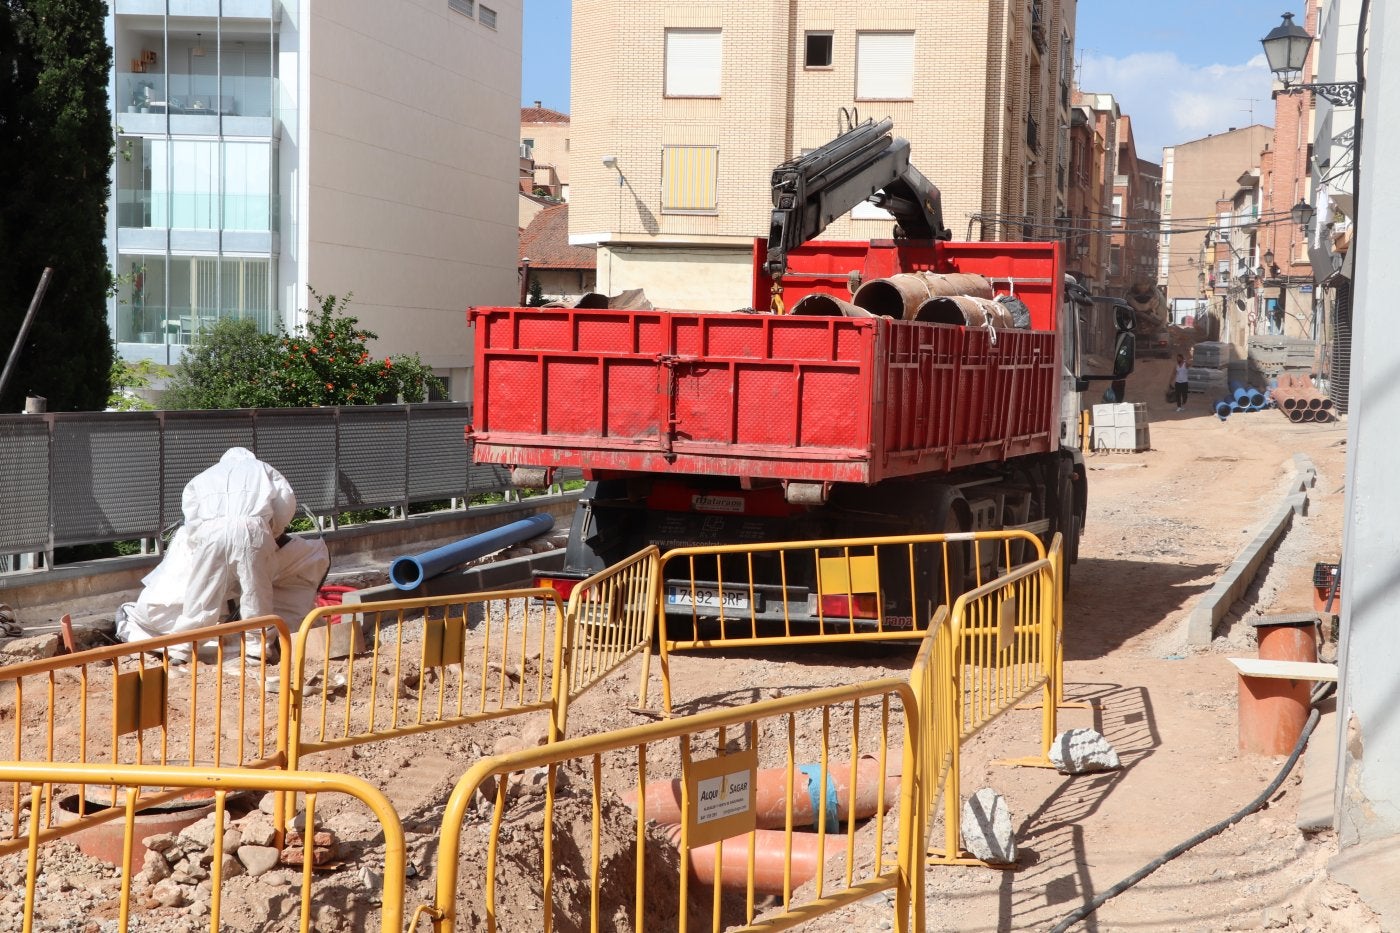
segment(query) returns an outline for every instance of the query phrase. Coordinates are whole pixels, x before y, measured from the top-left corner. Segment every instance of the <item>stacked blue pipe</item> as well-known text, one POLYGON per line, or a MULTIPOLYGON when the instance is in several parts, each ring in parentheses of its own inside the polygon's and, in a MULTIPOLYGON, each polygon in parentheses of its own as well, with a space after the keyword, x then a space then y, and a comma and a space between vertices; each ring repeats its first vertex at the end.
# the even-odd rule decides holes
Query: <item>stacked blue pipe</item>
POLYGON ((410 591, 416 589, 427 579, 466 562, 550 531, 554 524, 553 516, 546 514, 535 514, 526 518, 414 556, 399 557, 390 564, 389 581, 401 590, 410 591))

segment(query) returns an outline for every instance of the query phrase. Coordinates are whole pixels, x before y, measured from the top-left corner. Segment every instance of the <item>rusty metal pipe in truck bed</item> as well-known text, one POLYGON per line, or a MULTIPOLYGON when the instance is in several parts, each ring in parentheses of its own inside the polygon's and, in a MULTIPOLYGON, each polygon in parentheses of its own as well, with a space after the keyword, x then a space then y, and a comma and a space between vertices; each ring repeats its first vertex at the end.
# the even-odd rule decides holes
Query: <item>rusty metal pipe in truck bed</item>
POLYGON ((877 315, 912 321, 916 319, 920 306, 930 298, 965 295, 989 299, 995 297, 991 282, 983 276, 975 274, 953 273, 912 272, 868 280, 857 289, 852 299, 855 305, 877 315))
POLYGON ((872 317, 871 312, 830 294, 824 293, 813 293, 803 298, 792 307, 790 314, 795 315, 863 317, 872 317))
POLYGON ((933 297, 922 303, 917 310, 915 320, 927 323, 937 323, 981 327, 991 326, 997 329, 1013 328, 1015 324, 1010 308, 994 300, 965 295, 933 297))

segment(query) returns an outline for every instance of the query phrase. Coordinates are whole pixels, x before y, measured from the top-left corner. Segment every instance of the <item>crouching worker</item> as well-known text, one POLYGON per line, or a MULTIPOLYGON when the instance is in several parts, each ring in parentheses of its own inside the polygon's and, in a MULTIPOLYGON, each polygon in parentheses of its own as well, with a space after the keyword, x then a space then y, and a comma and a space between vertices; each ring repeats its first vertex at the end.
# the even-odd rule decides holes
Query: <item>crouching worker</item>
MULTIPOLYGON (((248 450, 238 447, 229 449, 217 463, 192 479, 182 493, 183 526, 174 534, 161 564, 142 580, 144 587, 136 602, 125 604, 118 613, 117 637, 128 642, 203 628, 223 621, 230 599, 237 599, 242 620, 275 614, 294 627, 313 608, 318 588, 330 565, 324 541, 288 536, 284 531, 296 510, 295 494, 283 476, 248 450)), ((245 634, 245 651, 256 655, 264 641, 259 631, 245 634)), ((170 660, 188 660, 188 646, 170 646, 170 660)), ((217 644, 200 645, 202 655, 217 644)))

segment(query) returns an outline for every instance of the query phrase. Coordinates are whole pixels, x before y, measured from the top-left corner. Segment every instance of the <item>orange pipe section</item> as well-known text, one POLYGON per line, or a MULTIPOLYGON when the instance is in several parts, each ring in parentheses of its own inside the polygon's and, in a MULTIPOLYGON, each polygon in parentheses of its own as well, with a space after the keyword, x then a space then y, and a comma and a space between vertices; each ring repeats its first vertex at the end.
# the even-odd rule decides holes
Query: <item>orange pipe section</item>
MULTIPOLYGON (((878 798, 880 771, 878 758, 863 756, 858 760, 855 805, 851 806, 850 765, 834 764, 828 767, 828 785, 835 784, 837 820, 862 819, 875 815, 879 806, 878 798)), ((764 769, 757 773, 756 827, 773 829, 786 827, 787 769, 764 769)), ((683 819, 680 800, 681 780, 676 780, 649 783, 645 790, 645 815, 648 820, 665 824, 679 824, 683 819)), ((817 767, 806 773, 795 766, 793 776, 793 826, 800 827, 817 825, 817 813, 813 806, 811 782, 821 780, 817 767)), ((899 774, 886 774, 884 804, 887 812, 898 802, 900 778, 899 774)), ((632 792, 624 797, 629 805, 636 809, 636 793, 632 792)), ((837 829, 828 821, 828 833, 837 829)), ((818 798, 825 800, 829 796, 818 793, 818 798)))
MULTIPOLYGON (((756 894, 783 894, 788 835, 783 830, 757 829, 754 833, 754 890, 756 894)), ((827 833, 823 844, 816 833, 794 832, 791 836, 791 885, 794 890, 813 879, 825 861, 844 851, 847 839, 842 835, 827 833)), ((729 890, 747 890, 748 881, 749 833, 724 839, 720 870, 720 887, 729 890)), ((699 884, 714 887, 715 844, 693 848, 690 853, 690 874, 699 884)), ((664 829, 671 842, 679 849, 681 827, 667 824, 664 829)))
MULTIPOLYGON (((1302 733, 1309 709, 1313 681, 1250 677, 1239 675, 1239 749, 1246 752, 1274 756, 1289 754, 1302 733)), ((1265 660, 1315 662, 1317 658, 1316 626, 1277 625, 1258 627, 1258 656, 1265 660)))

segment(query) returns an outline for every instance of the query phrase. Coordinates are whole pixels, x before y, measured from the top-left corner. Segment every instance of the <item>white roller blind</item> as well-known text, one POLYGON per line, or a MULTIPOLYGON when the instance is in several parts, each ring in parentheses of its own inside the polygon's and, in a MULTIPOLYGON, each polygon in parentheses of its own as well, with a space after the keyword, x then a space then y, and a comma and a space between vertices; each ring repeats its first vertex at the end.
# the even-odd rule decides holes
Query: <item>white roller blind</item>
POLYGON ((667 29, 666 33, 665 94, 671 97, 716 97, 720 95, 721 83, 721 29, 667 29))
POLYGON ((857 37, 857 65, 856 98, 861 99, 912 99, 914 48, 914 32, 900 32, 896 33, 859 33, 857 37))

